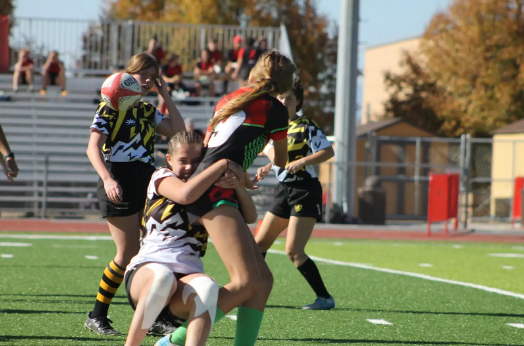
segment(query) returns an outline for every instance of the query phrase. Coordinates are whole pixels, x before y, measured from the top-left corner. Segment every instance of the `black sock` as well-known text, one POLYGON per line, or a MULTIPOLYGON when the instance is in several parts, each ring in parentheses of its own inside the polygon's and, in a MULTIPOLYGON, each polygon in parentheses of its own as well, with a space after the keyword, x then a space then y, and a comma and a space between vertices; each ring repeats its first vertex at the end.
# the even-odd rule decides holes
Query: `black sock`
POLYGON ((263 256, 265 260, 267 253, 268 252, 262 252, 262 256, 263 256))
POLYGON ((308 257, 308 258, 301 266, 297 268, 307 281, 318 297, 329 298, 330 296, 324 284, 317 267, 315 263, 308 257))
POLYGON ((93 311, 90 314, 90 318, 102 317, 102 316, 106 317, 108 314, 108 310, 112 300, 117 290, 122 282, 124 277, 125 269, 121 267, 113 260, 106 268, 102 277, 95 304, 93 311))

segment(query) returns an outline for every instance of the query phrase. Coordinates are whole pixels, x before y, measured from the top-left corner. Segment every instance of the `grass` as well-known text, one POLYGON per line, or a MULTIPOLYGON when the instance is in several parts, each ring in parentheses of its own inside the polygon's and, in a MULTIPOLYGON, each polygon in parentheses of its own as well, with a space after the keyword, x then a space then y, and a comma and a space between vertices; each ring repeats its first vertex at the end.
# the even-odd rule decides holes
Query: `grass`
MULTIPOLYGON (((330 311, 304 311, 300 309, 302 305, 312 302, 315 297, 301 276, 284 255, 268 254, 267 260, 275 276, 275 286, 266 311, 264 322, 257 345, 504 345, 524 345, 524 329, 508 327, 505 323, 524 323, 524 300, 470 288, 363 269, 317 263, 327 285, 337 302, 337 309, 330 311), (384 319, 393 325, 376 325, 369 323, 366 319, 384 319)), ((32 243, 30 247, 0 247, 0 254, 13 254, 12 258, 0 258, 0 345, 124 345, 125 337, 100 337, 83 329, 86 314, 92 307, 102 272, 114 253, 114 244, 110 241, 11 239, 0 238, 0 242, 32 243), (93 260, 86 259, 85 255, 99 257, 93 260)), ((371 264, 375 266, 419 273, 524 293, 523 280, 524 258, 501 258, 487 256, 492 253, 507 253, 524 254, 517 244, 464 244, 458 248, 453 244, 408 242, 315 240, 308 245, 308 254, 335 260, 371 264), (419 263, 429 263, 434 267, 420 267, 419 263), (512 270, 502 269, 502 266, 513 266, 512 270)), ((122 287, 113 301, 110 313, 116 329, 126 332, 132 317, 132 312, 122 287)), ((226 318, 215 326, 207 345, 233 345, 235 322, 226 318)), ((206 270, 222 284, 227 281, 228 275, 212 245, 205 259, 206 270)), ((148 337, 142 345, 153 345, 157 339, 148 337)), ((283 243, 274 245, 276 250, 283 250, 283 243)))

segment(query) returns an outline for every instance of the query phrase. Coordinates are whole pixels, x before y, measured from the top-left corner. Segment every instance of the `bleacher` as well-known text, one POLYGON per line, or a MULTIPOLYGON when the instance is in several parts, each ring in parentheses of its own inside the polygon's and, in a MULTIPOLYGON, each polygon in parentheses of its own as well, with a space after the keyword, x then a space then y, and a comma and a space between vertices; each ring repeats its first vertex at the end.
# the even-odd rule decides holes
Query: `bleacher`
MULTIPOLYGON (((98 217, 99 213, 96 209, 96 187, 98 176, 85 154, 90 133, 89 128, 94 117, 96 91, 104 81, 104 77, 74 77, 67 80, 68 95, 63 97, 57 87, 49 87, 47 95, 42 96, 38 92, 37 86, 42 84, 37 76, 35 83, 35 92, 26 92, 22 86, 17 94, 12 92, 12 75, 0 75, 0 89, 3 93, 4 102, 0 102, 0 121, 19 165, 20 173, 14 184, 8 185, 5 179, 0 179, 0 210, 3 215, 21 216, 50 217, 98 217)), ((214 107, 219 98, 213 97, 194 97, 183 101, 191 101, 192 105, 185 105, 181 100, 174 100, 183 117, 193 119, 196 128, 204 130, 213 112, 214 107)), ((268 202, 266 191, 271 188, 265 186, 275 183, 270 179, 262 182, 262 188, 255 193, 257 204, 262 210, 268 202)), ((267 163, 267 158, 259 157, 249 172, 253 176, 260 165, 267 163)), ((156 103, 156 97, 147 96, 146 101, 156 103)))

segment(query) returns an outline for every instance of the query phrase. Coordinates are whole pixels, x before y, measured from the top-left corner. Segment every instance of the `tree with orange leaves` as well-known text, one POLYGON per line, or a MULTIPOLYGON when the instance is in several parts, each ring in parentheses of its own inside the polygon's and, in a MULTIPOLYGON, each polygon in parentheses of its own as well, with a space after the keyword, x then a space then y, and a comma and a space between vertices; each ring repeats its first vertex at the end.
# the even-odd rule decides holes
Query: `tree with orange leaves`
POLYGON ((434 130, 436 126, 439 133, 448 136, 457 136, 467 133, 477 136, 485 136, 495 129, 524 117, 524 0, 455 0, 449 8, 433 17, 422 38, 419 57, 407 56, 405 62, 407 69, 405 73, 397 76, 389 74, 385 78, 393 95, 386 105, 386 115, 391 116, 405 116, 412 119, 417 118, 413 111, 422 106, 417 123, 434 130))

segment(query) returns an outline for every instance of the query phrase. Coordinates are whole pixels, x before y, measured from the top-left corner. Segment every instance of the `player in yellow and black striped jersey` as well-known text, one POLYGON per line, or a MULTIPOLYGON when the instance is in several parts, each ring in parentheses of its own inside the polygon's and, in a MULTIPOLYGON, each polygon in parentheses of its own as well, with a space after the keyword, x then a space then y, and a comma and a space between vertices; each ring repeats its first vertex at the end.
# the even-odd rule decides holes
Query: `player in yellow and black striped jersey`
POLYGON ((159 93, 164 99, 170 114, 169 118, 162 115, 153 105, 143 102, 138 103, 126 111, 115 111, 102 102, 98 106, 91 128, 91 132, 87 150, 87 154, 99 177, 97 188, 97 195, 101 213, 106 220, 116 245, 116 255, 102 276, 94 308, 89 314, 85 324, 86 328, 100 335, 120 335, 120 332, 113 329, 107 316, 109 307, 116 292, 121 284, 123 272, 131 259, 139 251, 139 240, 140 214, 144 208, 148 184, 154 171, 154 139, 156 133, 169 137, 184 129, 183 120, 170 97, 165 82, 158 75, 159 68, 154 56, 142 53, 131 57, 124 71, 134 77, 139 85, 144 96, 156 85, 159 93))
MULTIPOLYGON (((264 256, 277 237, 284 229, 288 228, 286 249, 291 249, 290 258, 294 264, 310 285, 317 297, 314 303, 306 305, 303 309, 320 310, 326 310, 334 308, 335 304, 333 297, 327 291, 316 265, 305 253, 305 247, 310 237, 316 222, 321 219, 322 197, 322 187, 312 166, 326 161, 335 155, 329 142, 319 127, 314 121, 303 116, 299 117, 296 113, 301 109, 303 102, 303 88, 297 77, 292 91, 284 95, 279 96, 279 99, 288 109, 290 119, 287 138, 288 142, 288 161, 285 167, 278 167, 270 164, 258 170, 258 176, 261 180, 272 169, 277 176, 279 182, 275 189, 275 197, 256 235, 256 241, 264 256)), ((263 152, 271 159, 274 154, 271 141, 263 152)))

